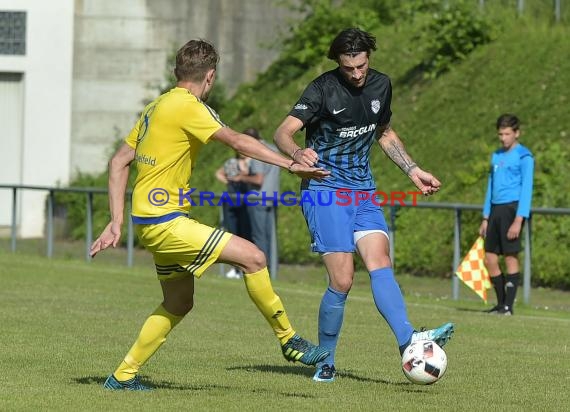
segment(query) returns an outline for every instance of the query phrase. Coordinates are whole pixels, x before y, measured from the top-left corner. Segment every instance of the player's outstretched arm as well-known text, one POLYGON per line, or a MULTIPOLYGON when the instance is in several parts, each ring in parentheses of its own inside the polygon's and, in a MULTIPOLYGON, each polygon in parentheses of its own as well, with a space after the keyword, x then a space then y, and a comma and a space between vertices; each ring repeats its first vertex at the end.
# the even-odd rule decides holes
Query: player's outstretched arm
POLYGON ((378 141, 382 149, 386 154, 412 181, 421 192, 427 196, 439 191, 441 184, 432 174, 421 169, 417 165, 407 153, 403 144, 395 131, 388 124, 380 129, 380 137, 378 141))
POLYGON ((294 116, 288 115, 275 132, 273 139, 279 150, 290 157, 296 162, 308 166, 314 166, 318 160, 318 154, 311 148, 302 148, 295 142, 294 137, 295 133, 301 129, 303 125, 302 121, 294 116))
POLYGON ((305 165, 291 160, 272 150, 254 138, 250 136, 237 132, 227 127, 223 127, 214 134, 212 138, 221 142, 233 148, 233 149, 246 156, 287 169, 290 172, 304 178, 315 179, 321 179, 330 175, 330 172, 323 169, 305 165))
POLYGON ((124 210, 124 201, 129 172, 129 165, 134 159, 136 151, 124 142, 114 155, 109 162, 109 179, 108 183, 109 191, 109 204, 111 216, 111 220, 98 238, 92 244, 90 250, 90 256, 94 257, 98 252, 111 246, 116 247, 120 239, 124 210))

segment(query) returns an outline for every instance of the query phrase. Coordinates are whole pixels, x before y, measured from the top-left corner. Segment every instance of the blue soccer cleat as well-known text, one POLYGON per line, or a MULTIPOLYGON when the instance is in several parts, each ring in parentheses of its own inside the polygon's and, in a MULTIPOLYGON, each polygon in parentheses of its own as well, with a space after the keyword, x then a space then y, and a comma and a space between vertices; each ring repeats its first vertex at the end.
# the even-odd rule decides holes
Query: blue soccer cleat
POLYGON ((323 360, 329 355, 329 351, 313 344, 296 334, 286 342, 282 347, 282 351, 283 355, 288 361, 293 362, 299 361, 306 365, 314 365, 323 360))
POLYGON ((142 391, 147 391, 152 390, 151 388, 146 386, 141 383, 138 376, 126 381, 121 382, 116 379, 114 375, 110 375, 106 380, 103 386, 105 389, 114 390, 119 390, 142 391))
POLYGON ((408 345, 417 341, 424 340, 428 340, 433 341, 442 348, 449 341, 451 337, 454 332, 454 327, 453 323, 447 323, 435 329, 426 330, 423 328, 419 331, 415 331, 412 335, 411 339, 408 345))
POLYGON ((333 382, 335 378, 336 370, 334 366, 334 365, 323 364, 322 366, 318 367, 313 377, 313 380, 317 382, 333 382))

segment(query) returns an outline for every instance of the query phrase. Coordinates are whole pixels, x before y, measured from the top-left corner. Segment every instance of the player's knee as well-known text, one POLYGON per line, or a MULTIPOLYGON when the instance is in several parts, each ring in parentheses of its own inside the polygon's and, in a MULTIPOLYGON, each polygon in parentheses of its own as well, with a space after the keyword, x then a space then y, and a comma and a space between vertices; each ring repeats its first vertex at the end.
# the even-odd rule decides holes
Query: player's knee
POLYGON ((192 309, 194 304, 193 297, 179 297, 181 298, 172 299, 164 301, 163 305, 167 311, 177 316, 184 316, 189 313, 192 309))
POLYGON ((267 266, 267 261, 264 253, 257 247, 253 247, 247 254, 244 254, 247 260, 244 265, 248 273, 256 272, 262 269, 267 266))
POLYGON ((484 260, 486 267, 497 264, 498 260, 498 258, 494 255, 486 254, 484 260))
POLYGON ((353 283, 353 279, 351 278, 348 278, 344 279, 338 279, 335 281, 334 288, 336 290, 343 293, 349 293, 353 283))

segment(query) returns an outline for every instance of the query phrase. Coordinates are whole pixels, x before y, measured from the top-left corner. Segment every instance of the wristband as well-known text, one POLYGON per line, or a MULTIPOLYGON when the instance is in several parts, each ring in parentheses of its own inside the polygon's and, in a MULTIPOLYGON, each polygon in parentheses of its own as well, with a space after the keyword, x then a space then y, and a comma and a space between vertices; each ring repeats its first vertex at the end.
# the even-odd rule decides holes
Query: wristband
POLYGON ((298 152, 302 150, 301 148, 297 148, 293 153, 291 157, 294 161, 295 160, 295 156, 298 152))
POLYGON ((292 166, 297 162, 293 161, 287 168, 287 169, 290 174, 294 174, 294 172, 292 170, 292 166))

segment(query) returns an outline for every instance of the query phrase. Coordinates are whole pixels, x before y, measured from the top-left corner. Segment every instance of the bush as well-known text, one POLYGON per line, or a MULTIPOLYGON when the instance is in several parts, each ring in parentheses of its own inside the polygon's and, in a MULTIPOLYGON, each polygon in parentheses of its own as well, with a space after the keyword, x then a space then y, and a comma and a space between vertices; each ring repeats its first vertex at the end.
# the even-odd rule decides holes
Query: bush
POLYGON ((462 0, 451 2, 442 8, 440 0, 406 2, 403 14, 416 21, 417 31, 413 40, 418 46, 418 53, 423 56, 420 68, 426 78, 434 78, 449 70, 455 62, 465 60, 467 56, 479 46, 490 42, 494 37, 491 27, 483 15, 479 14, 471 5, 462 0))

